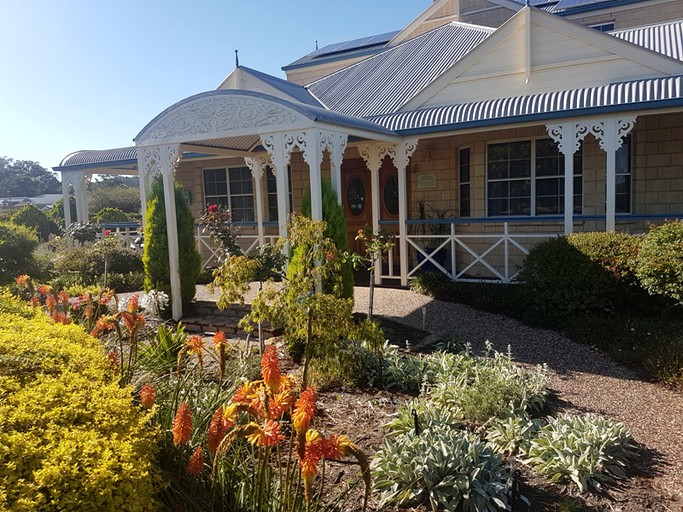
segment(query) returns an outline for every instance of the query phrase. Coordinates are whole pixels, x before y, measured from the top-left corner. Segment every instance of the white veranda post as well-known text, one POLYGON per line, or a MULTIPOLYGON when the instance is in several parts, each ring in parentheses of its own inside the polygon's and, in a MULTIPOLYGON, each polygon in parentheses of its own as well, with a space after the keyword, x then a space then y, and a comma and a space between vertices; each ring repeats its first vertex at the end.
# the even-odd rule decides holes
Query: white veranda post
POLYGON ((580 148, 582 139, 585 134, 585 130, 582 130, 582 125, 571 122, 547 125, 546 128, 551 138, 557 143, 559 151, 563 154, 564 158, 564 233, 569 234, 573 232, 573 223, 574 207, 573 203, 574 189, 574 154, 580 148))
POLYGON ((271 159, 272 165, 271 169, 276 178, 276 186, 279 233, 280 237, 286 237, 287 233, 287 219, 289 211, 289 193, 288 172, 287 168, 290 156, 285 147, 285 133, 261 135, 262 144, 269 154, 271 159))
MULTIPOLYGON (((395 160, 396 149, 396 145, 389 143, 372 143, 358 145, 359 154, 363 158, 370 173, 371 186, 372 222, 373 233, 377 233, 380 228, 380 194, 379 189, 380 185, 380 181, 379 173, 384 157, 389 155, 395 160)), ((381 284, 381 262, 379 259, 376 263, 374 278, 376 284, 381 284)))
POLYGON ((169 255, 169 264, 172 306, 172 316, 175 321, 182 319, 182 304, 181 285, 179 267, 179 248, 174 183, 175 169, 180 159, 179 144, 167 145, 140 148, 144 164, 145 172, 150 175, 161 174, 163 184, 169 255))
POLYGON ((270 164, 270 155, 260 155, 252 158, 249 157, 245 158, 245 162, 251 172, 254 181, 254 185, 256 204, 256 213, 258 240, 259 246, 263 246, 265 242, 264 225, 263 180, 264 169, 270 164))
POLYGON ((401 142, 397 147, 394 159, 398 172, 399 215, 399 237, 401 286, 407 286, 408 282, 408 263, 407 216, 408 199, 407 192, 407 169, 412 155, 417 147, 418 139, 408 139, 401 142))
MULTIPOLYGON (((71 216, 70 201, 70 188, 73 188, 76 206, 76 222, 85 223, 89 222, 87 194, 87 183, 91 177, 82 171, 62 171, 62 190, 65 224, 65 228, 69 227, 74 221, 71 216)), ((70 248, 72 241, 67 235, 67 244, 70 248)))

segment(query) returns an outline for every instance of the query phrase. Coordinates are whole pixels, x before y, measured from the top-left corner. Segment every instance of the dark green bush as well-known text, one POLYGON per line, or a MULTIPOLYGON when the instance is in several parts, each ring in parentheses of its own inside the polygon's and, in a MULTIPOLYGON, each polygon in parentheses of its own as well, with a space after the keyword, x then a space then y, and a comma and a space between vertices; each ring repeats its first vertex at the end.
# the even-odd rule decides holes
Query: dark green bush
MULTIPOLYGON (((143 260, 145 275, 145 290, 155 289, 159 291, 164 291, 170 295, 170 276, 168 242, 163 186, 160 176, 152 182, 151 193, 147 206, 144 238, 145 242, 143 260)), ((194 221, 181 186, 175 183, 175 194, 177 225, 179 246, 179 261, 181 288, 181 295, 183 306, 187 306, 194 297, 196 289, 196 283, 201 270, 201 258, 195 246, 194 229, 194 221)))
POLYGON ((641 295, 635 283, 634 263, 637 253, 638 241, 635 237, 621 233, 597 232, 576 234, 565 237, 553 238, 534 247, 526 258, 519 279, 523 284, 525 297, 529 308, 528 313, 532 320, 545 321, 552 319, 560 321, 566 318, 585 313, 610 313, 635 302, 641 295))
POLYGON ((11 222, 19 225, 23 225, 28 227, 34 229, 40 241, 45 241, 49 239, 50 234, 57 233, 59 228, 50 220, 46 214, 33 205, 29 204, 21 208, 11 216, 11 222))
POLYGON ((641 242, 637 265, 637 275, 642 287, 650 293, 662 295, 683 303, 683 222, 676 220, 651 229, 641 242))
POLYGON ((95 214, 93 218, 95 222, 99 224, 104 223, 117 223, 126 222, 129 220, 127 214, 123 211, 117 208, 106 207, 102 209, 95 214))
POLYGON ((15 277, 21 274, 30 274, 34 272, 36 268, 35 261, 32 254, 34 249, 38 246, 38 240, 35 234, 35 231, 23 225, 5 222, 0 222, 0 284, 6 284, 13 281, 15 277))
MULTIPOLYGON (((63 227, 64 223, 64 210, 63 199, 59 199, 51 208, 48 213, 49 218, 58 225, 63 227)), ((71 220, 75 221, 77 217, 76 201, 75 197, 71 196, 69 197, 70 206, 71 220)))
POLYGON ((89 196, 89 212, 94 213, 106 208, 115 208, 128 213, 136 213, 140 211, 140 193, 139 188, 135 187, 121 186, 99 186, 90 191, 89 196))
MULTIPOLYGON (((350 251, 348 235, 348 229, 344 212, 343 207, 339 204, 336 192, 333 190, 329 181, 323 180, 321 184, 322 194, 323 219, 327 225, 324 236, 333 240, 338 251, 342 253, 350 251)), ((348 298, 353 298, 354 279, 352 265, 350 261, 343 264, 341 272, 342 282, 342 290, 341 297, 348 298)), ((302 212, 306 217, 311 217, 311 198, 309 193, 302 199, 302 212)), ((292 258, 291 264, 296 265, 296 252, 292 258)))

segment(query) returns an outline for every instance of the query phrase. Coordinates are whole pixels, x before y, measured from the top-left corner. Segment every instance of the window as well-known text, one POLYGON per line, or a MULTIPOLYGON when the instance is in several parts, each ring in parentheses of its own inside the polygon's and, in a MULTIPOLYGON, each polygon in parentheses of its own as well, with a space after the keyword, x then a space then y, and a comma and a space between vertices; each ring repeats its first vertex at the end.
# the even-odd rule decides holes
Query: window
POLYGON ((459 211, 460 217, 467 217, 471 216, 470 197, 470 148, 463 148, 459 150, 459 192, 460 206, 459 211))
MULTIPOLYGON (((556 215, 564 213, 564 155, 559 152, 555 143, 550 139, 537 139, 539 140, 519 141, 490 144, 487 149, 487 203, 489 216, 516 215, 556 215)), ((574 213, 582 213, 582 153, 580 149, 574 155, 574 213)))
POLYGON ((229 208, 232 216, 232 221, 243 222, 254 221, 254 210, 253 183, 250 171, 246 166, 226 169, 204 169, 204 191, 206 205, 217 204, 229 208))
POLYGON ((592 25, 589 27, 597 30, 601 32, 609 32, 614 30, 615 28, 615 23, 613 22, 609 22, 605 23, 592 25))
POLYGON ((616 185, 616 213, 631 213, 631 137, 630 135, 625 138, 621 147, 616 151, 616 167, 615 171, 616 185))
MULTIPOLYGON (((277 190, 276 178, 269 167, 265 171, 267 176, 266 180, 268 200, 268 220, 273 222, 278 221, 278 213, 277 190)), ((289 200, 290 214, 293 210, 292 195, 291 166, 287 166, 288 174, 289 200)))

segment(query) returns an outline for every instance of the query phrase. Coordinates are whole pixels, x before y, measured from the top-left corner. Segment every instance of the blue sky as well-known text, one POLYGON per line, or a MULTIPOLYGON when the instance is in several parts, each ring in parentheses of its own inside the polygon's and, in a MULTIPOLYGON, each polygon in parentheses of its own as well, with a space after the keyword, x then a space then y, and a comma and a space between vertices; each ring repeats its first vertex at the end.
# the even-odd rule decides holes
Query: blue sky
POLYGON ((431 4, 431 0, 262 1, 216 0, 181 1, 177 0, 0 0, 0 17, 3 27, 0 33, 0 156, 38 161, 45 167, 56 166, 67 153, 82 149, 102 149, 132 145, 132 138, 157 114, 177 101, 194 94, 216 88, 234 68, 234 50, 239 49, 240 64, 284 78, 281 67, 314 50, 316 39, 321 47, 331 43, 402 28, 431 4))

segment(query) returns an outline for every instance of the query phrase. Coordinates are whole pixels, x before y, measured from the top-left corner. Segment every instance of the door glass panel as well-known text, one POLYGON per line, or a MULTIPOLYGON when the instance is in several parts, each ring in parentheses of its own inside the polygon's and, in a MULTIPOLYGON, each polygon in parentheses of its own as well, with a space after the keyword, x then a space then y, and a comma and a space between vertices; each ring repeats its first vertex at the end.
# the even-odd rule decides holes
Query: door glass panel
POLYGON ((352 215, 357 216, 363 212, 365 204, 365 192, 363 184, 361 180, 357 178, 354 178, 349 181, 347 188, 347 205, 349 210, 352 215))
POLYGON ((397 176, 391 176, 386 179, 384 186, 383 195, 384 204, 388 214, 394 216, 398 215, 399 208, 398 193, 398 180, 397 176))

